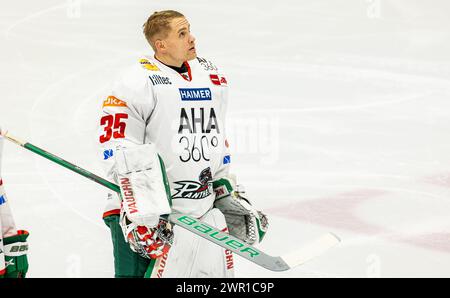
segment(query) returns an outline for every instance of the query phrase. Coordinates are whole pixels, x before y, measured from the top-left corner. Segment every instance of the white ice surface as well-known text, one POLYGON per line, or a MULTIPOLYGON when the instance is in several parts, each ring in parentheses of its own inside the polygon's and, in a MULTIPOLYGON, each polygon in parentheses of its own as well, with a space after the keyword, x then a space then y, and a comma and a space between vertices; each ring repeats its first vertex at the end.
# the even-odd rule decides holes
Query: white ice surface
MULTIPOLYGON (((235 256, 236 277, 377 277, 450 277, 450 25, 448 1, 391 0, 229 1, 137 1, 100 0, 82 1, 0 1, 0 125, 15 135, 96 173, 100 173, 95 160, 95 129, 99 105, 117 71, 137 55, 151 52, 141 33, 141 25, 154 10, 173 9, 182 11, 190 21, 200 55, 215 61, 227 76, 231 94, 228 129, 233 150, 233 169, 256 205, 267 212, 270 218, 270 230, 260 248, 275 256, 290 251, 328 230, 340 236, 342 243, 322 256, 288 272, 278 273, 268 271, 235 256)), ((112 246, 108 230, 101 220, 106 192, 103 187, 12 144, 5 143, 2 177, 19 227, 30 229, 29 277, 113 277, 112 246)))

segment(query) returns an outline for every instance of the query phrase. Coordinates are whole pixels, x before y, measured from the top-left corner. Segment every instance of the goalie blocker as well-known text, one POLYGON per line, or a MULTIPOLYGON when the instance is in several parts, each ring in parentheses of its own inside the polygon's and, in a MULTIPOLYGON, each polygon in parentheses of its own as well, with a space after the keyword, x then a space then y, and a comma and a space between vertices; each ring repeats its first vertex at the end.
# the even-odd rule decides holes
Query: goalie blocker
POLYGON ((157 153, 154 144, 145 144, 127 148, 120 146, 116 148, 114 173, 121 190, 122 206, 120 213, 120 223, 125 240, 129 243, 132 250, 145 258, 151 259, 155 259, 168 252, 173 240, 173 233, 170 223, 160 217, 171 213, 171 200, 169 187, 163 162, 157 153))

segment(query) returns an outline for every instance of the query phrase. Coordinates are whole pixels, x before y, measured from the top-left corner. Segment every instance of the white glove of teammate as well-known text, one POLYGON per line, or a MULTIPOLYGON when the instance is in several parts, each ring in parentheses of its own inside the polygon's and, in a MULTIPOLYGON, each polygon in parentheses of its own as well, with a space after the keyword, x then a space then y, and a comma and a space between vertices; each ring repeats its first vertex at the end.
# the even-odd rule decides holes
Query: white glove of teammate
POLYGON ((245 193, 243 187, 236 184, 234 175, 229 175, 231 176, 215 180, 213 183, 214 190, 216 194, 216 199, 213 205, 217 208, 224 214, 230 235, 234 236, 250 245, 261 242, 268 228, 268 221, 267 216, 260 211, 256 210, 251 204, 249 200, 243 197, 245 193))

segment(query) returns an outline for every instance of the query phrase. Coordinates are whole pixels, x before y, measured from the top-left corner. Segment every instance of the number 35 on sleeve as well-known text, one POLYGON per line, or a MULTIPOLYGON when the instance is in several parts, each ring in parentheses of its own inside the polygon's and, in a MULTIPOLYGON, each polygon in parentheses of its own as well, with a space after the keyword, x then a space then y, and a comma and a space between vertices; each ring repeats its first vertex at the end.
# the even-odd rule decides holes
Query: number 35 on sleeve
POLYGON ((105 126, 104 129, 105 134, 100 136, 99 143, 104 143, 110 140, 112 137, 116 139, 125 138, 125 133, 126 123, 122 120, 128 119, 128 115, 124 113, 115 113, 117 114, 103 116, 101 119, 101 126, 105 126))

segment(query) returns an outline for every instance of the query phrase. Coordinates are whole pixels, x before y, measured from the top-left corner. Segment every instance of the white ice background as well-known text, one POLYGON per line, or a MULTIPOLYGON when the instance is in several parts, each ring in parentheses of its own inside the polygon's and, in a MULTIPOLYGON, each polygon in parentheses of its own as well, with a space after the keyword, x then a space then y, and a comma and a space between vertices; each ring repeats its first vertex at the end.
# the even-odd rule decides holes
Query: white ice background
MULTIPOLYGON (((342 237, 342 244, 297 269, 281 273, 269 272, 235 255, 236 277, 450 277, 450 25, 448 0, 360 0, 216 1, 70 0, 12 1, 0 0, 0 125, 16 136, 96 173, 101 173, 96 160, 95 130, 98 112, 111 82, 121 68, 129 64, 142 53, 152 53, 142 34, 142 23, 156 10, 175 9, 184 13, 190 22, 200 56, 213 60, 227 77, 230 87, 229 128, 233 170, 255 204, 269 215, 270 229, 260 248, 274 255, 289 252, 318 235, 330 231, 342 237)), ((30 230, 29 277, 113 277, 112 240, 101 218, 107 190, 102 187, 11 143, 5 143, 2 174, 18 227, 30 230)))

